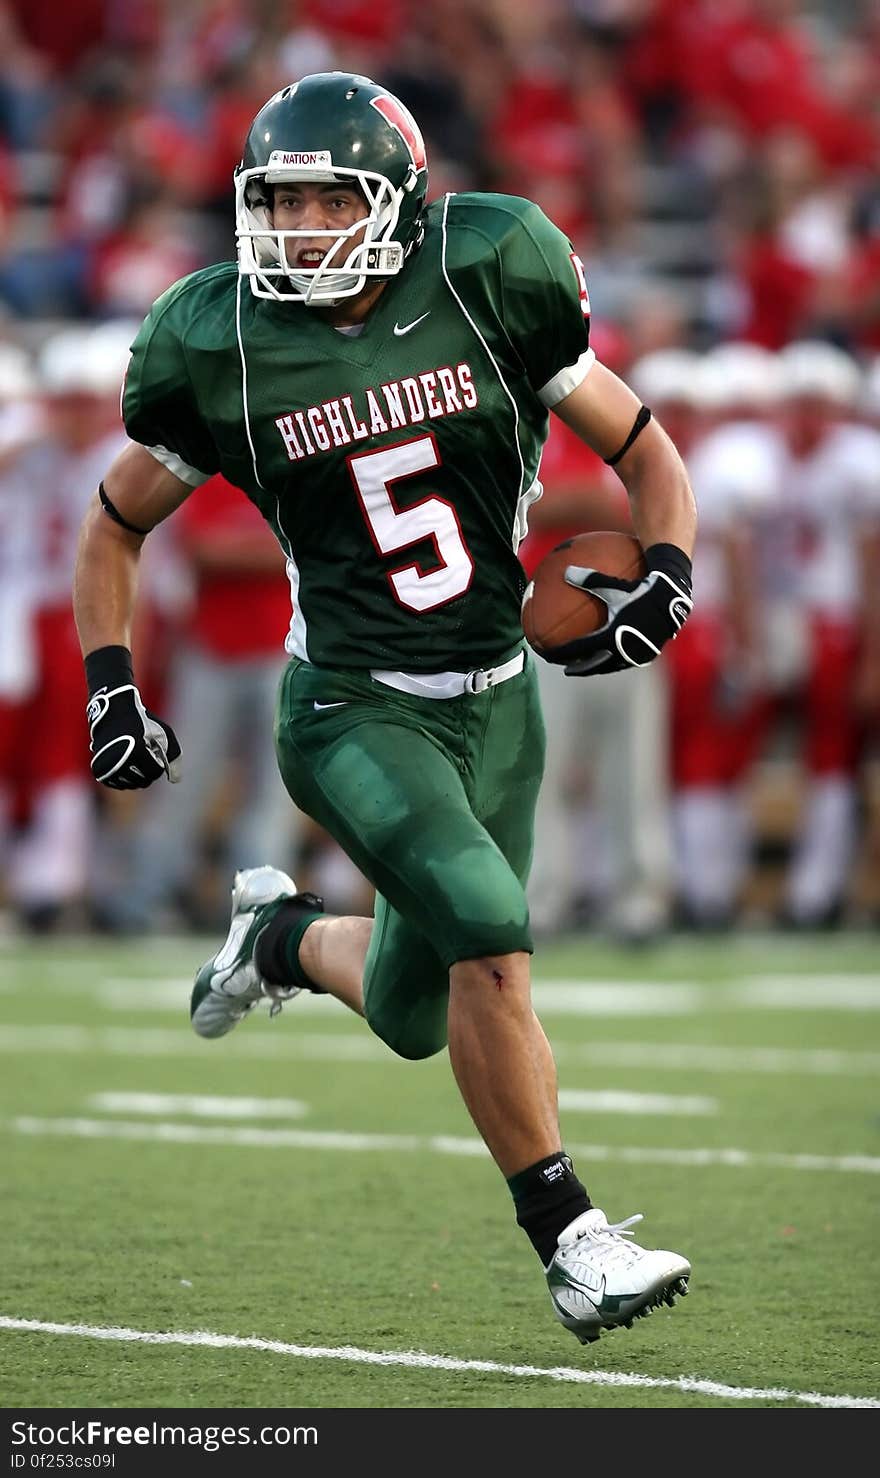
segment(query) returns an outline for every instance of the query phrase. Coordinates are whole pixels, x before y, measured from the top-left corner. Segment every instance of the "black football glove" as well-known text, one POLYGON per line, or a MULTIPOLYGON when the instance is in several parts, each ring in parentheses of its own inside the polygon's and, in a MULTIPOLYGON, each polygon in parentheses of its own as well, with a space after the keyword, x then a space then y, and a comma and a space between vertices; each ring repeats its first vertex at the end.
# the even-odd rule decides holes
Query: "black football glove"
POLYGON ((116 789, 145 789, 163 774, 173 783, 180 779, 178 764, 181 750, 173 729, 146 709, 133 679, 130 653, 124 647, 104 647, 86 657, 86 671, 90 695, 86 711, 90 730, 91 770, 97 782, 116 789))
POLYGON ((623 580, 591 569, 569 566, 565 573, 566 582, 576 588, 591 592, 608 606, 608 621, 596 631, 544 653, 546 660, 564 667, 566 675, 586 675, 616 672, 646 665, 655 659, 666 642, 677 635, 692 610, 691 560, 675 545, 661 543, 650 546, 645 552, 648 572, 641 580, 623 580))

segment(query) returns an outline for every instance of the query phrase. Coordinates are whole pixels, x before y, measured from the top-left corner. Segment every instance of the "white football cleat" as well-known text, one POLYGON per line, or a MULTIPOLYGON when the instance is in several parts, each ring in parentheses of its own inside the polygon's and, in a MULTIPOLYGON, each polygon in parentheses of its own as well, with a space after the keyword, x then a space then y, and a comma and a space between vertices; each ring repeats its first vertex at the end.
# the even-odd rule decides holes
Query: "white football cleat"
POLYGON ((618 1224, 609 1225, 602 1210, 593 1208, 582 1214, 559 1234, 557 1251, 545 1271, 554 1311, 558 1319, 585 1344, 598 1339, 601 1331, 619 1326, 630 1327, 634 1318, 649 1314, 653 1308, 665 1303, 671 1306, 677 1296, 687 1295, 691 1265, 684 1257, 669 1251, 644 1249, 632 1240, 628 1228, 643 1219, 639 1213, 618 1224))
POLYGON ((254 950, 258 936, 283 902, 295 899, 302 901, 303 910, 317 913, 323 910, 322 901, 309 893, 298 893, 294 881, 285 873, 271 866, 263 866, 238 872, 234 880, 230 929, 222 948, 199 969, 195 979, 190 1006, 191 1024, 198 1035, 208 1038, 216 1038, 226 1034, 266 995, 272 1000, 271 1015, 278 1014, 282 1002, 297 996, 302 986, 281 987, 263 981, 254 962, 254 950))

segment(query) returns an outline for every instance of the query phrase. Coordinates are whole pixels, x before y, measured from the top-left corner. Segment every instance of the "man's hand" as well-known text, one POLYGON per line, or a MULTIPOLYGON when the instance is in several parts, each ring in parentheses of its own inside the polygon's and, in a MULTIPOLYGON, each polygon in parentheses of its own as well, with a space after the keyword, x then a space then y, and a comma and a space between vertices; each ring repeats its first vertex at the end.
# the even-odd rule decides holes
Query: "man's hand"
POLYGON ((654 660, 665 643, 676 636, 691 612, 691 560, 676 545, 655 544, 645 551, 649 572, 640 580, 629 581, 605 575, 598 571, 570 566, 565 571, 566 582, 576 588, 591 592, 608 606, 608 619, 604 626, 591 634, 544 653, 546 660, 558 665, 565 664, 566 675, 588 675, 622 671, 629 667, 641 667, 654 660))
POLYGON ((173 783, 179 779, 180 746, 172 728, 145 708, 132 674, 130 653, 124 647, 106 647, 86 657, 86 671, 90 695, 86 712, 90 730, 91 770, 97 782, 116 789, 143 789, 164 774, 173 783))
POLYGON ((145 709, 138 689, 132 684, 110 690, 101 688, 88 700, 87 715, 90 729, 91 769, 96 780, 113 789, 145 789, 163 774, 173 783, 179 779, 178 759, 182 751, 172 728, 145 709))

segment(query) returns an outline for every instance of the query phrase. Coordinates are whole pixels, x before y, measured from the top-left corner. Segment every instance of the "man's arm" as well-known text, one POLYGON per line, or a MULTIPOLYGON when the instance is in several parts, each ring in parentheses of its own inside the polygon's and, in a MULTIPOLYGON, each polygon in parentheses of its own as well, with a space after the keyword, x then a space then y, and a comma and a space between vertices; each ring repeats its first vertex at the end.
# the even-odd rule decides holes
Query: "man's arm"
POLYGON ((90 503, 80 530, 73 586, 73 607, 83 657, 106 645, 130 646, 140 552, 146 533, 172 513, 192 491, 141 445, 130 442, 111 466, 103 482, 108 499, 128 524, 145 532, 136 535, 113 520, 103 508, 97 492, 90 503))
POLYGON ((696 533, 696 506, 683 461, 668 436, 653 418, 646 420, 638 398, 617 376, 597 362, 575 390, 552 409, 588 445, 615 468, 627 492, 634 530, 645 551, 648 573, 641 581, 624 581, 600 572, 569 567, 565 574, 569 584, 594 594, 608 606, 608 621, 597 632, 544 654, 548 661, 564 665, 569 676, 610 672, 648 664, 680 629, 691 610, 691 563, 696 533))
MULTIPOLYGON (((696 532, 696 507, 685 467, 674 445, 657 421, 652 417, 614 468, 625 487, 630 501, 634 529, 644 549, 658 543, 673 544, 692 557, 696 532)), ((581 384, 567 397, 551 409, 604 460, 613 457, 627 440, 642 404, 628 385, 597 361, 581 384)))
POLYGON ((73 584, 73 609, 86 670, 89 693, 87 713, 91 737, 92 771, 97 781, 113 788, 144 788, 163 774, 174 781, 180 747, 170 727, 145 709, 133 677, 130 650, 140 551, 147 533, 177 508, 193 490, 138 444, 130 443, 110 467, 103 484, 112 514, 96 492, 81 526, 73 584))

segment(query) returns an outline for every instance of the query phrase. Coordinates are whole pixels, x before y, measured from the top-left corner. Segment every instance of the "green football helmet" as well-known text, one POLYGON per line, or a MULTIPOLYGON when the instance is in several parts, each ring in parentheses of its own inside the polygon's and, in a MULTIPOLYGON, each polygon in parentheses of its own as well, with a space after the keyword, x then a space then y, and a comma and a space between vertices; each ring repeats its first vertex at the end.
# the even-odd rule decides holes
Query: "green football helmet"
POLYGON ((428 183, 424 141, 410 113, 396 97, 370 79, 349 73, 334 72, 309 75, 274 94, 255 117, 246 140, 243 158, 235 173, 238 265, 256 297, 327 307, 359 293, 368 279, 394 277, 422 236, 421 220, 428 183), (365 199, 367 214, 344 231, 275 230, 271 221, 272 185, 292 182, 357 184, 365 199), (285 239, 325 235, 333 241, 319 265, 291 271, 285 251, 285 239), (346 244, 366 226, 363 241, 346 253, 346 244))

